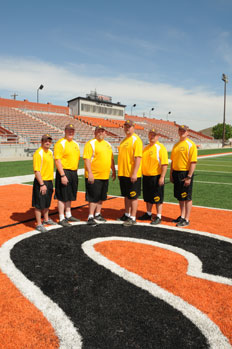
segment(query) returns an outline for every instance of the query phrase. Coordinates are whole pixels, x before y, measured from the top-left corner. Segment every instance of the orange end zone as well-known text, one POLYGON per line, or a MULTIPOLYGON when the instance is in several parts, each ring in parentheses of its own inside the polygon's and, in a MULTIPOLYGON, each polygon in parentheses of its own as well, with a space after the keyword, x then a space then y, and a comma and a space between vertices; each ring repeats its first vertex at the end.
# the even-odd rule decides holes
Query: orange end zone
POLYGON ((229 339, 232 345, 232 309, 231 286, 226 285, 186 275, 188 264, 187 260, 182 256, 176 253, 157 247, 137 243, 121 241, 107 241, 95 245, 95 250, 106 257, 129 271, 137 274, 145 279, 155 283, 170 292, 178 296, 204 313, 218 325, 225 336, 229 339))
MULTIPOLYGON (((33 348, 56 348, 58 345, 58 340, 51 326, 38 309, 21 295, 21 294, 5 275, 0 273, 1 292, 0 303, 1 322, 0 329, 0 343, 7 343, 3 347, 14 348, 16 342, 18 347, 24 348, 28 346, 24 343, 33 343, 33 348), (14 345, 12 345, 14 336, 14 345)), ((1 226, 13 224, 29 219, 34 219, 34 210, 31 206, 32 190, 32 186, 17 184, 15 185, 0 186, 0 198, 1 226)), ((191 223, 189 227, 191 229, 217 234, 232 238, 232 211, 221 210, 193 207, 191 215, 191 223)), ((35 229, 35 220, 21 224, 0 229, 0 246, 5 242, 16 236, 35 229)), ((119 197, 104 202, 102 211, 105 218, 112 221, 123 214, 124 199, 119 197)), ((72 207, 87 205, 73 211, 73 215, 82 220, 86 221, 88 214, 88 207, 85 198, 85 193, 78 193, 77 200, 72 203, 72 207)), ((170 221, 180 215, 178 205, 165 203, 163 209, 163 224, 171 226, 176 226, 170 221)), ((145 205, 143 201, 139 199, 138 214, 145 211, 145 205)), ((53 199, 52 202, 50 212, 53 213, 57 212, 57 201, 53 199)), ((51 215, 54 220, 58 220, 58 215, 51 215)))

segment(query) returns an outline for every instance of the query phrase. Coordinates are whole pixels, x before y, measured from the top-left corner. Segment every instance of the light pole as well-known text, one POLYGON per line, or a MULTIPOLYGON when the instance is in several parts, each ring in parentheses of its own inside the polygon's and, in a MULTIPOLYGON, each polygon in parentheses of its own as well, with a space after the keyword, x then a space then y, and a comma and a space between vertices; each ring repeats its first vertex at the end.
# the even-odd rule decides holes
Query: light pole
POLYGON ((41 90, 45 87, 41 84, 37 90, 37 103, 39 103, 39 90, 41 90))
POLYGON ((131 114, 132 116, 132 111, 133 107, 136 107, 136 104, 133 104, 132 108, 131 106, 131 114))
POLYGON ((228 82, 228 77, 224 74, 222 74, 222 81, 224 81, 224 104, 223 119, 223 132, 222 143, 222 147, 224 147, 225 143, 225 121, 226 105, 226 85, 228 82))
POLYGON ((154 107, 150 109, 149 113, 149 117, 150 119, 151 111, 154 111, 155 108, 154 107))
POLYGON ((170 110, 167 114, 167 122, 168 120, 168 115, 172 114, 171 113, 171 112, 170 110))

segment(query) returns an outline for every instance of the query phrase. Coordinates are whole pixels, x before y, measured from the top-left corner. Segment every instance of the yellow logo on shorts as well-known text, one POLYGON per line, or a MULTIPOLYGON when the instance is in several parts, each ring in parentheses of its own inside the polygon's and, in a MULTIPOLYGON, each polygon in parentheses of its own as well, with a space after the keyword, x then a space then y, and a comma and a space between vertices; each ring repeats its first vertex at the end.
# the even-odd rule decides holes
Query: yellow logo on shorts
POLYGON ((136 196, 136 192, 135 191, 131 191, 133 192, 130 192, 130 197, 132 197, 136 196))
POLYGON ((187 193, 186 192, 182 192, 184 193, 181 193, 181 197, 183 198, 187 197, 187 193))
POLYGON ((156 202, 160 201, 160 197, 159 196, 155 196, 157 197, 154 197, 154 201, 156 202))

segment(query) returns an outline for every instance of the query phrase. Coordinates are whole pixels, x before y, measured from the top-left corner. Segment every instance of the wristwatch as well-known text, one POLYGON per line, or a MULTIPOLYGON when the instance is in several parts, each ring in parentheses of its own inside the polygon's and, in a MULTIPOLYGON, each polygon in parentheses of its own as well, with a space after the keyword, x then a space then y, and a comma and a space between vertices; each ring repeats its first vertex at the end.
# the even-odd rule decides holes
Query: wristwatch
POLYGON ((193 178, 192 177, 188 175, 186 178, 189 179, 193 178))

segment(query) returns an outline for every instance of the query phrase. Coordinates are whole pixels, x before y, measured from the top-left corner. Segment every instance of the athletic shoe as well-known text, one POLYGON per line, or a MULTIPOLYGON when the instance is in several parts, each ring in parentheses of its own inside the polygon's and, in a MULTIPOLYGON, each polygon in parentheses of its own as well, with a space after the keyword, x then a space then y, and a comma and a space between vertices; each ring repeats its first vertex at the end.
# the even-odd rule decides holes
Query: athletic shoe
POLYGON ((184 219, 180 216, 176 219, 172 220, 173 223, 177 223, 181 221, 182 220, 184 219))
POLYGON ((138 220, 146 220, 151 221, 152 219, 152 215, 149 215, 146 211, 146 213, 139 217, 138 216, 138 220))
POLYGON ((36 226, 36 230, 42 233, 48 232, 48 230, 41 224, 42 225, 38 225, 36 226))
POLYGON ((153 225, 157 225, 161 223, 161 218, 157 217, 149 224, 153 225))
POLYGON ((132 226, 136 224, 136 220, 134 220, 130 218, 122 224, 124 225, 122 226, 130 227, 128 226, 132 226))
POLYGON ((94 219, 95 221, 100 222, 106 222, 106 219, 105 218, 100 215, 102 214, 95 216, 94 219))
POLYGON ((124 214, 124 215, 119 218, 117 218, 117 221, 123 221, 124 222, 129 220, 131 218, 129 217, 124 214))
POLYGON ((180 226, 181 227, 187 226, 191 223, 188 221, 185 220, 187 219, 181 219, 183 220, 179 222, 175 225, 178 227, 180 226))
POLYGON ((43 225, 55 225, 58 223, 54 222, 50 217, 47 221, 43 221, 43 225))
POLYGON ((66 220, 69 222, 80 222, 80 219, 78 219, 72 216, 71 215, 68 219, 66 216, 66 220))
POLYGON ((65 219, 64 218, 61 222, 60 220, 58 224, 64 227, 68 227, 73 226, 65 219))
POLYGON ((87 221, 88 226, 89 225, 96 226, 97 224, 96 220, 92 217, 93 218, 89 218, 87 221))

